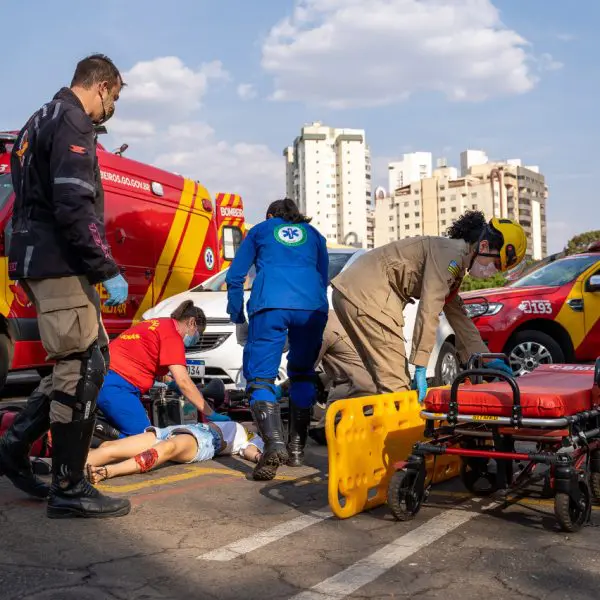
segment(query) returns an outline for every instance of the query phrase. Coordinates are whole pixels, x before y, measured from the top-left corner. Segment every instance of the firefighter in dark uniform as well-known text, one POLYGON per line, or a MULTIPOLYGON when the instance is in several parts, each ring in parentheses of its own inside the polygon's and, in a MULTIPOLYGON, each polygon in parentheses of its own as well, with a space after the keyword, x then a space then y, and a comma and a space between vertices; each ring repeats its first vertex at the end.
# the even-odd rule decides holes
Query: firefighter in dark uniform
POLYGON ((40 337, 49 359, 55 361, 53 373, 42 381, 13 425, 0 440, 0 474, 4 474, 20 489, 32 495, 48 499, 47 514, 49 518, 123 516, 131 510, 129 500, 104 496, 84 478, 84 469, 95 423, 96 399, 108 367, 108 339, 101 320, 100 301, 95 285, 102 282, 108 294, 107 306, 116 306, 127 301, 128 286, 112 256, 105 237, 103 196, 96 151, 96 126, 111 118, 123 83, 120 73, 111 60, 102 55, 92 55, 78 63, 70 88, 63 88, 31 117, 17 137, 11 155, 11 170, 15 196, 9 255, 9 277, 21 283, 36 309, 40 337), (34 476, 28 458, 31 444, 50 427, 52 439, 52 482, 49 487, 34 476))

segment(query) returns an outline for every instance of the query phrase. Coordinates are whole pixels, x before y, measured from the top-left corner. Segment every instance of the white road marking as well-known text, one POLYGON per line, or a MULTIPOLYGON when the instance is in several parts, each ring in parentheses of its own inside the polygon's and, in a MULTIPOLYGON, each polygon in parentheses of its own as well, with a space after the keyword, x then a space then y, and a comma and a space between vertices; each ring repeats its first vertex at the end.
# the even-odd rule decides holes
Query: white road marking
POLYGON ((332 517, 331 511, 315 511, 310 514, 303 515, 233 543, 227 545, 219 549, 204 554, 197 557, 196 559, 216 561, 229 561, 253 551, 310 526, 332 517))
POLYGON ((438 515, 427 522, 383 547, 372 554, 358 561, 344 570, 314 586, 310 589, 294 596, 289 600, 340 600, 355 592, 359 589, 372 582, 394 566, 467 522, 479 514, 475 512, 451 510, 438 515))

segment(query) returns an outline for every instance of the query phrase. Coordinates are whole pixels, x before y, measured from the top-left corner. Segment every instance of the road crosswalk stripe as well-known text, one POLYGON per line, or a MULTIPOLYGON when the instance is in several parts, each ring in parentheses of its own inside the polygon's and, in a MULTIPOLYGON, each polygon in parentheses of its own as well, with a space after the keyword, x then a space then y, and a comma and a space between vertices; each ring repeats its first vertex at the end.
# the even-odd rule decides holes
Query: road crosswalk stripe
POLYGON ((320 522, 333 516, 331 512, 323 510, 324 511, 314 511, 309 514, 303 515, 286 522, 282 523, 271 528, 227 545, 217 550, 212 551, 196 557, 201 560, 219 561, 226 562, 249 553, 298 531, 320 522))
POLYGON ((462 510, 451 510, 438 515, 415 529, 401 536, 375 552, 351 565, 342 571, 314 586, 310 589, 293 596, 290 600, 341 600, 368 584, 372 582, 394 566, 467 522, 479 513, 462 510))

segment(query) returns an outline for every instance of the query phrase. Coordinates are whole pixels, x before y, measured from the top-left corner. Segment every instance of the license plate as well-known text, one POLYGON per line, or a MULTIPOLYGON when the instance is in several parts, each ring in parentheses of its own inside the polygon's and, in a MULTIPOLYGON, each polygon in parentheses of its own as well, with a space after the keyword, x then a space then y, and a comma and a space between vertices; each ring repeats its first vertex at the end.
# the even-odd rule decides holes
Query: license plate
POLYGON ((204 378, 205 374, 205 361, 198 359, 190 359, 186 360, 188 373, 192 378, 204 378))

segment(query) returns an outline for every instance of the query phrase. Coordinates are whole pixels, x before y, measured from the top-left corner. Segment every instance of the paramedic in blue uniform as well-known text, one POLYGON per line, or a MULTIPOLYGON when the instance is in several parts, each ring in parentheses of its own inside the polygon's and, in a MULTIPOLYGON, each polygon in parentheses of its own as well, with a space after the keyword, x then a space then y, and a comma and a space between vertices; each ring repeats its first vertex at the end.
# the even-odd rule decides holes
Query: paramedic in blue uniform
POLYGON ((266 220, 251 228, 239 249, 227 273, 228 313, 236 325, 238 343, 244 345, 243 369, 252 412, 261 436, 265 442, 265 449, 253 475, 256 480, 271 480, 282 463, 297 467, 301 464, 309 426, 311 407, 316 397, 316 375, 314 368, 321 346, 328 313, 328 256, 325 238, 309 223, 310 219, 301 214, 292 199, 274 201, 267 210, 266 220), (288 375, 290 382, 290 421, 287 447, 284 440, 275 383, 287 338, 289 344, 288 375), (243 283, 252 264, 257 269, 247 309, 248 322, 244 313, 243 283))

